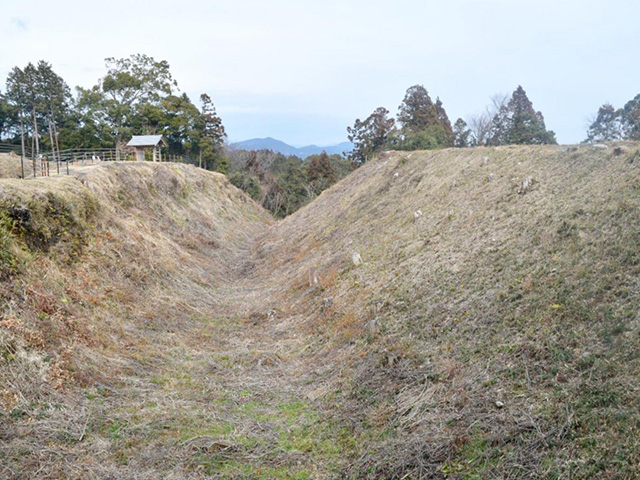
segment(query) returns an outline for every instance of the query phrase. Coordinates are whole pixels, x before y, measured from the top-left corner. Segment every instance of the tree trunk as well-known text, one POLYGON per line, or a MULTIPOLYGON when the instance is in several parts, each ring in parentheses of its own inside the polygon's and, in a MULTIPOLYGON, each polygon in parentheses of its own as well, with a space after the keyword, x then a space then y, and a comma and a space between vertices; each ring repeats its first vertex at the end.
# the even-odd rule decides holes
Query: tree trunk
POLYGON ((56 155, 55 152, 55 147, 53 135, 53 131, 51 119, 49 117, 48 123, 48 127, 51 145, 51 149, 53 157, 56 162, 57 170, 57 171, 58 176, 60 172, 59 165, 59 160, 56 155))
MULTIPOLYGON (((20 114, 21 139, 21 165, 22 177, 24 180, 25 176, 24 168, 25 150, 24 127, 23 121, 22 114, 20 114)), ((35 168, 34 170, 34 178, 35 176, 35 168)))
POLYGON ((35 155, 38 156, 39 154, 39 136, 37 124, 36 112, 35 105, 33 105, 33 111, 32 109, 33 117, 34 130, 35 150, 35 155))
POLYGON ((62 161, 61 160, 60 149, 58 134, 57 127, 55 120, 52 113, 52 119, 54 131, 54 137, 56 145, 57 152, 58 158, 58 162, 62 161))
POLYGON ((36 159, 35 150, 35 146, 33 134, 31 134, 31 154, 32 158, 34 161, 34 166, 35 164, 35 157, 36 159))

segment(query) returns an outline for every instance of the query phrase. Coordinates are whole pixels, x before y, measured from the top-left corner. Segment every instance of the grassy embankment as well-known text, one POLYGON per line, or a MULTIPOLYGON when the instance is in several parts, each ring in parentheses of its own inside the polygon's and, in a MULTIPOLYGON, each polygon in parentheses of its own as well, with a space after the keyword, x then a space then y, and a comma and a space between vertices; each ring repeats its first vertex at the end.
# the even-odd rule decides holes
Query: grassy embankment
POLYGON ((618 152, 590 147, 513 147, 386 154, 350 175, 295 214, 277 223, 221 176, 178 165, 113 165, 91 169, 75 178, 1 181, 0 214, 3 310, 0 325, 0 375, 2 390, 0 473, 9 479, 37 474, 44 478, 207 478, 322 478, 341 475, 356 478, 632 478, 640 464, 636 442, 640 421, 638 395, 640 232, 640 152, 634 143, 618 152), (319 284, 308 286, 309 269, 317 270, 319 284), (351 256, 358 251, 365 263, 355 266, 351 256))

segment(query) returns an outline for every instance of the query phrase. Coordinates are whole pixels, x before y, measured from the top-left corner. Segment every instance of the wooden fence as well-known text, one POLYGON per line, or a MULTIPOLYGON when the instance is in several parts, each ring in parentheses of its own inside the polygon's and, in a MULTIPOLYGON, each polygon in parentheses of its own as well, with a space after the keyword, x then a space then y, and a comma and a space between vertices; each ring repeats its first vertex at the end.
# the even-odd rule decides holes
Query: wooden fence
MULTIPOLYGON (((46 151, 36 155, 29 149, 25 148, 25 154, 22 160, 23 178, 46 177, 52 174, 61 175, 68 175, 72 173, 73 167, 98 164, 102 162, 125 161, 135 161, 135 155, 127 149, 117 150, 113 148, 76 148, 57 151, 46 151)), ((10 144, 0 144, 0 153, 7 153, 22 156, 21 146, 10 144)), ((193 159, 178 155, 163 155, 162 160, 166 162, 194 163, 193 159)))

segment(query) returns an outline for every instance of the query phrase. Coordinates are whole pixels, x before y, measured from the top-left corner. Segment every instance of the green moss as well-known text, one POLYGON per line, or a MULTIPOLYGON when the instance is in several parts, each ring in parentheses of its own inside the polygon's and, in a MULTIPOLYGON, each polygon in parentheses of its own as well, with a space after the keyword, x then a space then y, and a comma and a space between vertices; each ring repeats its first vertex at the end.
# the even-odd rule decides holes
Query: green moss
POLYGON ((11 231, 13 230, 13 221, 7 217, 4 211, 0 211, 0 280, 3 280, 18 272, 18 264, 16 256, 16 246, 14 240, 11 235, 11 231))
POLYGON ((90 194, 83 195, 75 202, 48 191, 45 195, 31 198, 25 202, 5 200, 0 204, 0 261, 2 272, 6 275, 17 270, 17 258, 22 256, 15 251, 48 253, 55 248, 55 258, 65 261, 72 261, 85 245, 88 233, 91 228, 91 221, 97 211, 97 202, 90 194))

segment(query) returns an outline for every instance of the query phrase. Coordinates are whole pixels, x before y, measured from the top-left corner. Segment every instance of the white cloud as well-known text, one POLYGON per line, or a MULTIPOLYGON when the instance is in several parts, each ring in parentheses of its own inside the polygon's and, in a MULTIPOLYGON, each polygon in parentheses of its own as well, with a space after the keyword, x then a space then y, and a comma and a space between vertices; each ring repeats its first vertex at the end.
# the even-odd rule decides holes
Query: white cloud
POLYGON ((12 17, 10 20, 10 24, 15 27, 19 30, 23 31, 27 31, 29 27, 28 22, 26 19, 18 17, 12 17))

